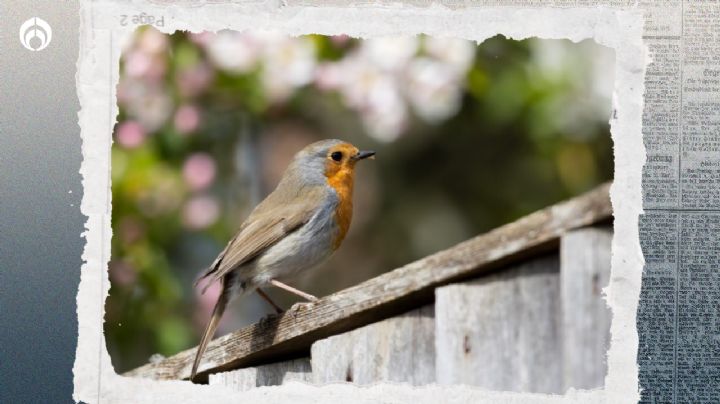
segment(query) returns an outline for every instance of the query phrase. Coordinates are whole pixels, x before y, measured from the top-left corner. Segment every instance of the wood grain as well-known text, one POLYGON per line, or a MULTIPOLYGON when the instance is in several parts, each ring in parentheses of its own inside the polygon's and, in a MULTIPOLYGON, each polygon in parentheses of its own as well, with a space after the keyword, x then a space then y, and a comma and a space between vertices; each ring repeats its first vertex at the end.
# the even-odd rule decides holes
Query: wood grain
POLYGON ((607 368, 606 354, 609 347, 611 314, 602 294, 602 289, 608 285, 610 277, 612 230, 608 225, 574 230, 562 236, 560 249, 562 317, 563 317, 564 377, 565 388, 591 389, 603 387, 607 368))
POLYGON ((301 359, 288 360, 261 366, 239 369, 231 371, 213 374, 209 376, 209 385, 222 385, 230 388, 236 391, 246 391, 256 387, 265 386, 276 386, 291 381, 312 382, 312 374, 310 358, 299 358, 301 359))
MULTIPOLYGON (((536 212, 511 223, 352 287, 322 298, 314 304, 296 305, 281 316, 274 316, 211 341, 199 367, 199 380, 206 379, 208 374, 285 359, 289 356, 307 355, 311 344, 318 340, 405 312, 432 302, 435 287, 469 279, 557 247, 561 235, 573 229, 610 220, 612 215, 607 183, 590 192, 536 212)), ((155 363, 147 364, 126 373, 126 376, 160 379, 188 379, 195 351, 194 347, 155 363)))
POLYGON ((311 347, 313 382, 320 385, 335 382, 351 382, 361 386, 381 382, 392 382, 422 385, 433 383, 435 379, 435 336, 434 305, 427 306, 347 332, 317 341, 311 347))
POLYGON ((562 393, 562 353, 559 280, 559 260, 556 254, 540 258, 530 260, 509 270, 482 278, 477 281, 441 287, 436 290, 436 360, 437 382, 443 385, 464 384, 500 391, 547 393, 562 393))

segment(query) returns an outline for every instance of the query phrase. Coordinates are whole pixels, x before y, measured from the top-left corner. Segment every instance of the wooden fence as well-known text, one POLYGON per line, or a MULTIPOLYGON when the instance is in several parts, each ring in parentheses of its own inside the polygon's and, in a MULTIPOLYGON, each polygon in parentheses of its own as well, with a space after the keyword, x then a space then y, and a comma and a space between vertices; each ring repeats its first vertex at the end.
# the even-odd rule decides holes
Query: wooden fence
MULTIPOLYGON (((601 294, 609 280, 612 231, 608 183, 585 194, 539 211, 463 243, 321 299, 316 304, 295 306, 290 310, 211 341, 200 365, 198 380, 242 390, 294 380, 312 383, 351 382, 362 385, 380 382, 402 382, 414 384, 468 384, 496 390, 553 393, 563 393, 568 388, 594 388, 603 386, 609 337, 610 313, 601 294)), ((127 376, 161 379, 188 379, 195 348, 127 372, 127 376)))

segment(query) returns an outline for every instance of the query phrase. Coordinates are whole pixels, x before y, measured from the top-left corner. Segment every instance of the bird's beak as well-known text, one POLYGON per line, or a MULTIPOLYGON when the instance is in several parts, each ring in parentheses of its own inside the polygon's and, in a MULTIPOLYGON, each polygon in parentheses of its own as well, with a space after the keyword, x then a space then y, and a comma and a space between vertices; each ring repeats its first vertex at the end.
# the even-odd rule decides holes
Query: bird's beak
POLYGON ((374 159, 374 157, 376 153, 373 151, 359 151, 354 157, 355 160, 360 160, 368 158, 374 159))

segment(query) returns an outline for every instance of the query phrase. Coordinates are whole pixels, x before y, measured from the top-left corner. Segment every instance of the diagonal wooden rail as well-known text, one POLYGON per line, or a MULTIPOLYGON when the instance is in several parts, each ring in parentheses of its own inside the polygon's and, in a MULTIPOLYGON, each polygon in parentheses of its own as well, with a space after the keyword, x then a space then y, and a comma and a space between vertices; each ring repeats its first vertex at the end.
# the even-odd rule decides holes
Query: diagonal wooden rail
MULTIPOLYGON (((282 315, 274 316, 211 341, 200 365, 198 379, 206 381, 208 374, 277 360, 309 352, 310 345, 315 341, 402 313, 433 301, 435 287, 475 277, 557 247, 561 235, 573 229, 611 220, 612 212, 609 196, 609 184, 604 184, 585 194, 538 211, 511 223, 352 287, 322 298, 316 303, 295 306, 282 315)), ((127 376, 157 379, 188 379, 195 351, 194 347, 157 362, 147 364, 123 374, 127 376)))

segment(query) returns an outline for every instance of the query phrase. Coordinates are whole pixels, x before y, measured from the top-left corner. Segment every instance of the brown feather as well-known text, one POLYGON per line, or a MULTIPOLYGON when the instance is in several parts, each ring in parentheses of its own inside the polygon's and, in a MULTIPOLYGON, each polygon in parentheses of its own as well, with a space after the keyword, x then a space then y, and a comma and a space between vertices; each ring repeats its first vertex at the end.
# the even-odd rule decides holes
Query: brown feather
POLYGON ((229 286, 224 278, 223 280, 222 291, 216 303, 212 314, 197 349, 192 368, 190 378, 191 382, 195 378, 200 362, 201 358, 217 328, 230 298, 229 293, 229 286))
POLYGON ((281 186, 271 194, 260 204, 256 208, 241 227, 240 231, 228 244, 212 264, 195 283, 196 285, 204 278, 212 276, 211 280, 203 288, 203 293, 208 287, 231 271, 248 262, 301 226, 309 221, 312 215, 316 213, 327 191, 321 187, 314 187, 306 190, 301 197, 295 194, 293 198, 287 198, 287 194, 281 186), (273 203, 274 199, 286 198, 286 203, 273 203))

